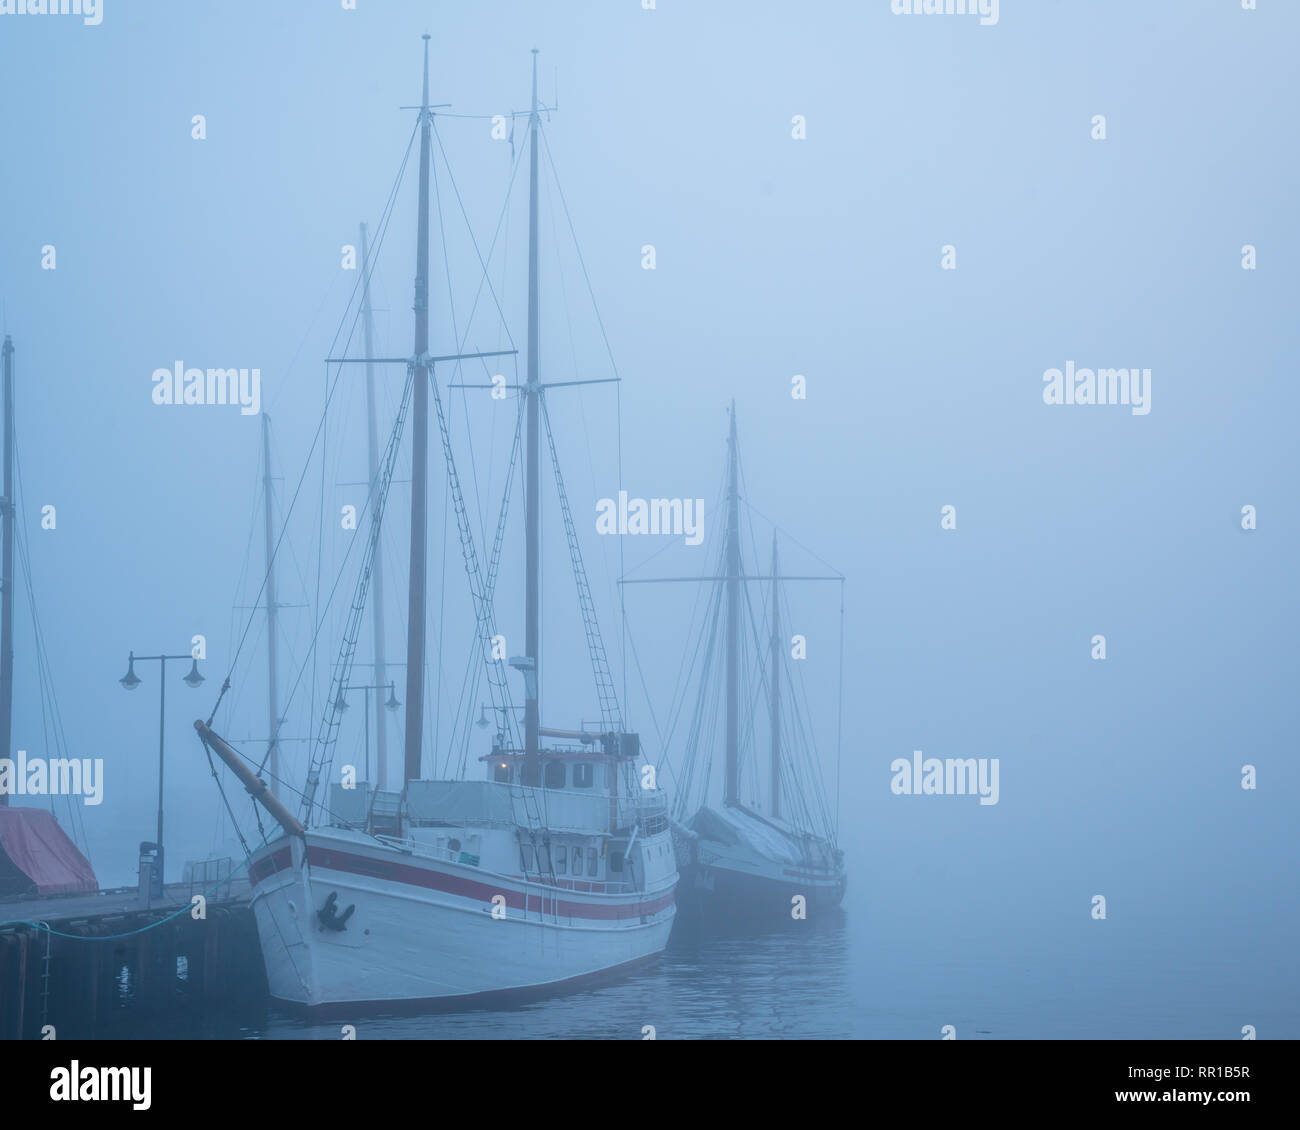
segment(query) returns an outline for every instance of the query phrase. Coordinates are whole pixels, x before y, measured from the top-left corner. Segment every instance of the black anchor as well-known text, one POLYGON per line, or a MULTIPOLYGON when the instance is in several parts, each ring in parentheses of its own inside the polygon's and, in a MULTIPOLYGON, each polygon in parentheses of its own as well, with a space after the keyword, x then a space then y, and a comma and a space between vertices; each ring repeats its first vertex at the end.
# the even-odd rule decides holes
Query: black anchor
POLYGON ((323 906, 317 913, 318 920, 322 928, 338 932, 346 931, 346 923, 355 911, 355 904, 350 904, 340 916, 337 912, 337 892, 331 892, 327 898, 323 906))

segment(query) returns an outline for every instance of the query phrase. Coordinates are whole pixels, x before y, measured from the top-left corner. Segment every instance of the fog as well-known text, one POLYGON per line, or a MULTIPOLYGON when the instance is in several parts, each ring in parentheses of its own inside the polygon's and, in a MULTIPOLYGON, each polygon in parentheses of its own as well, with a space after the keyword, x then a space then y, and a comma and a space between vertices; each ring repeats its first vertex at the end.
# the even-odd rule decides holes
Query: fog
MULTIPOLYGON (((82 809, 87 848, 102 884, 133 883, 137 842, 152 839, 157 801, 158 664, 137 664, 138 690, 121 690, 128 652, 184 654, 204 635, 203 686, 182 684, 188 661, 167 664, 167 868, 239 847, 193 730, 234 668, 215 726, 252 754, 267 737, 259 420, 234 406, 154 404, 152 373, 175 366, 258 368, 276 462, 282 657, 286 762, 300 773, 321 715, 358 559, 338 515, 365 500, 365 398, 361 366, 344 367, 322 441, 313 449, 336 331, 352 334, 358 273, 341 265, 362 221, 376 229, 412 132, 426 31, 437 135, 431 285, 431 352, 521 350, 484 367, 438 368, 476 534, 490 541, 505 480, 516 402, 445 385, 525 372, 527 191, 524 119, 510 141, 493 138, 491 117, 528 109, 532 47, 547 107, 541 205, 541 379, 622 379, 549 393, 548 407, 616 682, 652 761, 681 755, 662 746, 684 656, 700 628, 695 585, 618 587, 619 577, 710 574, 720 549, 729 403, 736 401, 747 520, 763 567, 775 524, 791 572, 845 574, 842 725, 839 586, 790 585, 824 782, 837 801, 853 906, 880 932, 902 919, 993 953, 1029 938, 1117 927, 1135 948, 1172 932, 1243 971, 1242 1007, 1295 997, 1296 910, 1296 410, 1294 100, 1289 81, 1300 10, 1207 3, 1002 4, 1000 19, 898 17, 883 3, 536 3, 152 4, 108 1, 98 27, 71 17, 0 17, 3 330, 14 338, 24 533, 69 756, 104 759, 103 804, 82 809), (703 540, 596 533, 597 505, 618 494, 703 500, 703 540), (999 801, 893 793, 891 762, 924 757, 999 759, 999 801), (1149 370, 1149 407, 1044 403, 1045 373, 1070 368, 1149 370)), ((435 423, 431 425, 426 773, 457 767, 451 731, 488 698, 463 699, 473 625, 435 423)), ((544 500, 543 724, 570 727, 597 714, 558 505, 544 500)), ((416 206, 412 155, 372 279, 379 356, 411 353, 416 206)), ((403 445, 383 541, 390 674, 403 701, 409 450, 403 445)), ((13 748, 49 753, 26 596, 19 590, 13 748)), ((499 584, 498 616, 513 655, 522 653, 522 496, 515 491, 499 584)), ((405 370, 387 365, 378 377, 381 444, 390 430, 405 370)), ((362 703, 352 697, 339 759, 362 757, 362 703)), ((244 834, 257 837, 247 798, 228 780, 244 834)), ((387 723, 396 768, 404 714, 387 723)), ((488 739, 472 731, 469 772, 488 739)), ((357 661, 373 661, 367 625, 357 661)))

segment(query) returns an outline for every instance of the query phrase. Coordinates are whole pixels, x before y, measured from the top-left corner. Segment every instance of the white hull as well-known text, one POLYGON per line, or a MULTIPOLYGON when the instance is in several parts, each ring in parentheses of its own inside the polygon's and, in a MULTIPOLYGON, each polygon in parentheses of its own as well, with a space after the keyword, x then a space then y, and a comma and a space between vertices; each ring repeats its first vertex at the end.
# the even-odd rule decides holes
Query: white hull
POLYGON ((602 884, 578 882, 556 887, 391 847, 358 832, 327 828, 308 832, 305 839, 285 837, 264 848, 253 860, 253 904, 272 997, 306 1007, 465 1001, 491 994, 508 994, 563 985, 652 958, 665 947, 674 919, 676 874, 648 892, 603 893, 602 884), (332 894, 337 915, 355 907, 341 931, 325 927, 318 914, 332 894))

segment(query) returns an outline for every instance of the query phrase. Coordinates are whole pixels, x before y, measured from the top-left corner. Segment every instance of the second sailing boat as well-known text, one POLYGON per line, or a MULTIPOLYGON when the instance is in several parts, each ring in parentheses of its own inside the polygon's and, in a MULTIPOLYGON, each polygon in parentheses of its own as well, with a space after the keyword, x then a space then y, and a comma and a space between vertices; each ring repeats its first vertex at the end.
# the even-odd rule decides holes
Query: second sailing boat
POLYGON ((674 806, 674 834, 682 879, 679 898, 684 919, 716 926, 776 925, 839 906, 847 885, 842 850, 836 845, 833 821, 821 789, 819 767, 812 761, 810 736, 800 717, 784 717, 783 703, 793 707, 793 695, 783 695, 786 648, 780 624, 781 582, 788 580, 844 580, 839 576, 784 578, 779 572, 775 536, 770 576, 746 573, 741 550, 739 460, 734 403, 730 419, 726 533, 717 575, 700 579, 713 585, 705 633, 708 644, 695 714, 674 806), (742 801, 742 743, 758 712, 746 709, 758 696, 746 692, 742 671, 745 637, 752 634, 760 689, 766 691, 770 747, 766 788, 753 781, 751 795, 767 792, 767 812, 742 801), (725 706, 722 804, 711 803, 714 729, 704 720, 720 700, 725 706), (770 584, 768 632, 763 640, 749 598, 749 581, 770 584), (721 636, 723 695, 719 696, 711 677, 717 675, 715 642, 721 636), (742 630, 748 613, 753 632, 742 630))

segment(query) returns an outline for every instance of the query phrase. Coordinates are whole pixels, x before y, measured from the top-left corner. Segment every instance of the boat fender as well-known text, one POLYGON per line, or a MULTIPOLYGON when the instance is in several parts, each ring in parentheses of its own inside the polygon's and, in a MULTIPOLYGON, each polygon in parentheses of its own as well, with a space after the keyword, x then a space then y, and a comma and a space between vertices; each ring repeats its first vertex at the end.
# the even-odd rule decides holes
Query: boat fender
POLYGON ((322 928, 338 932, 346 931, 346 923, 355 911, 355 904, 350 904, 340 916, 337 910, 337 892, 331 892, 327 898, 322 908, 317 913, 318 920, 322 928))

